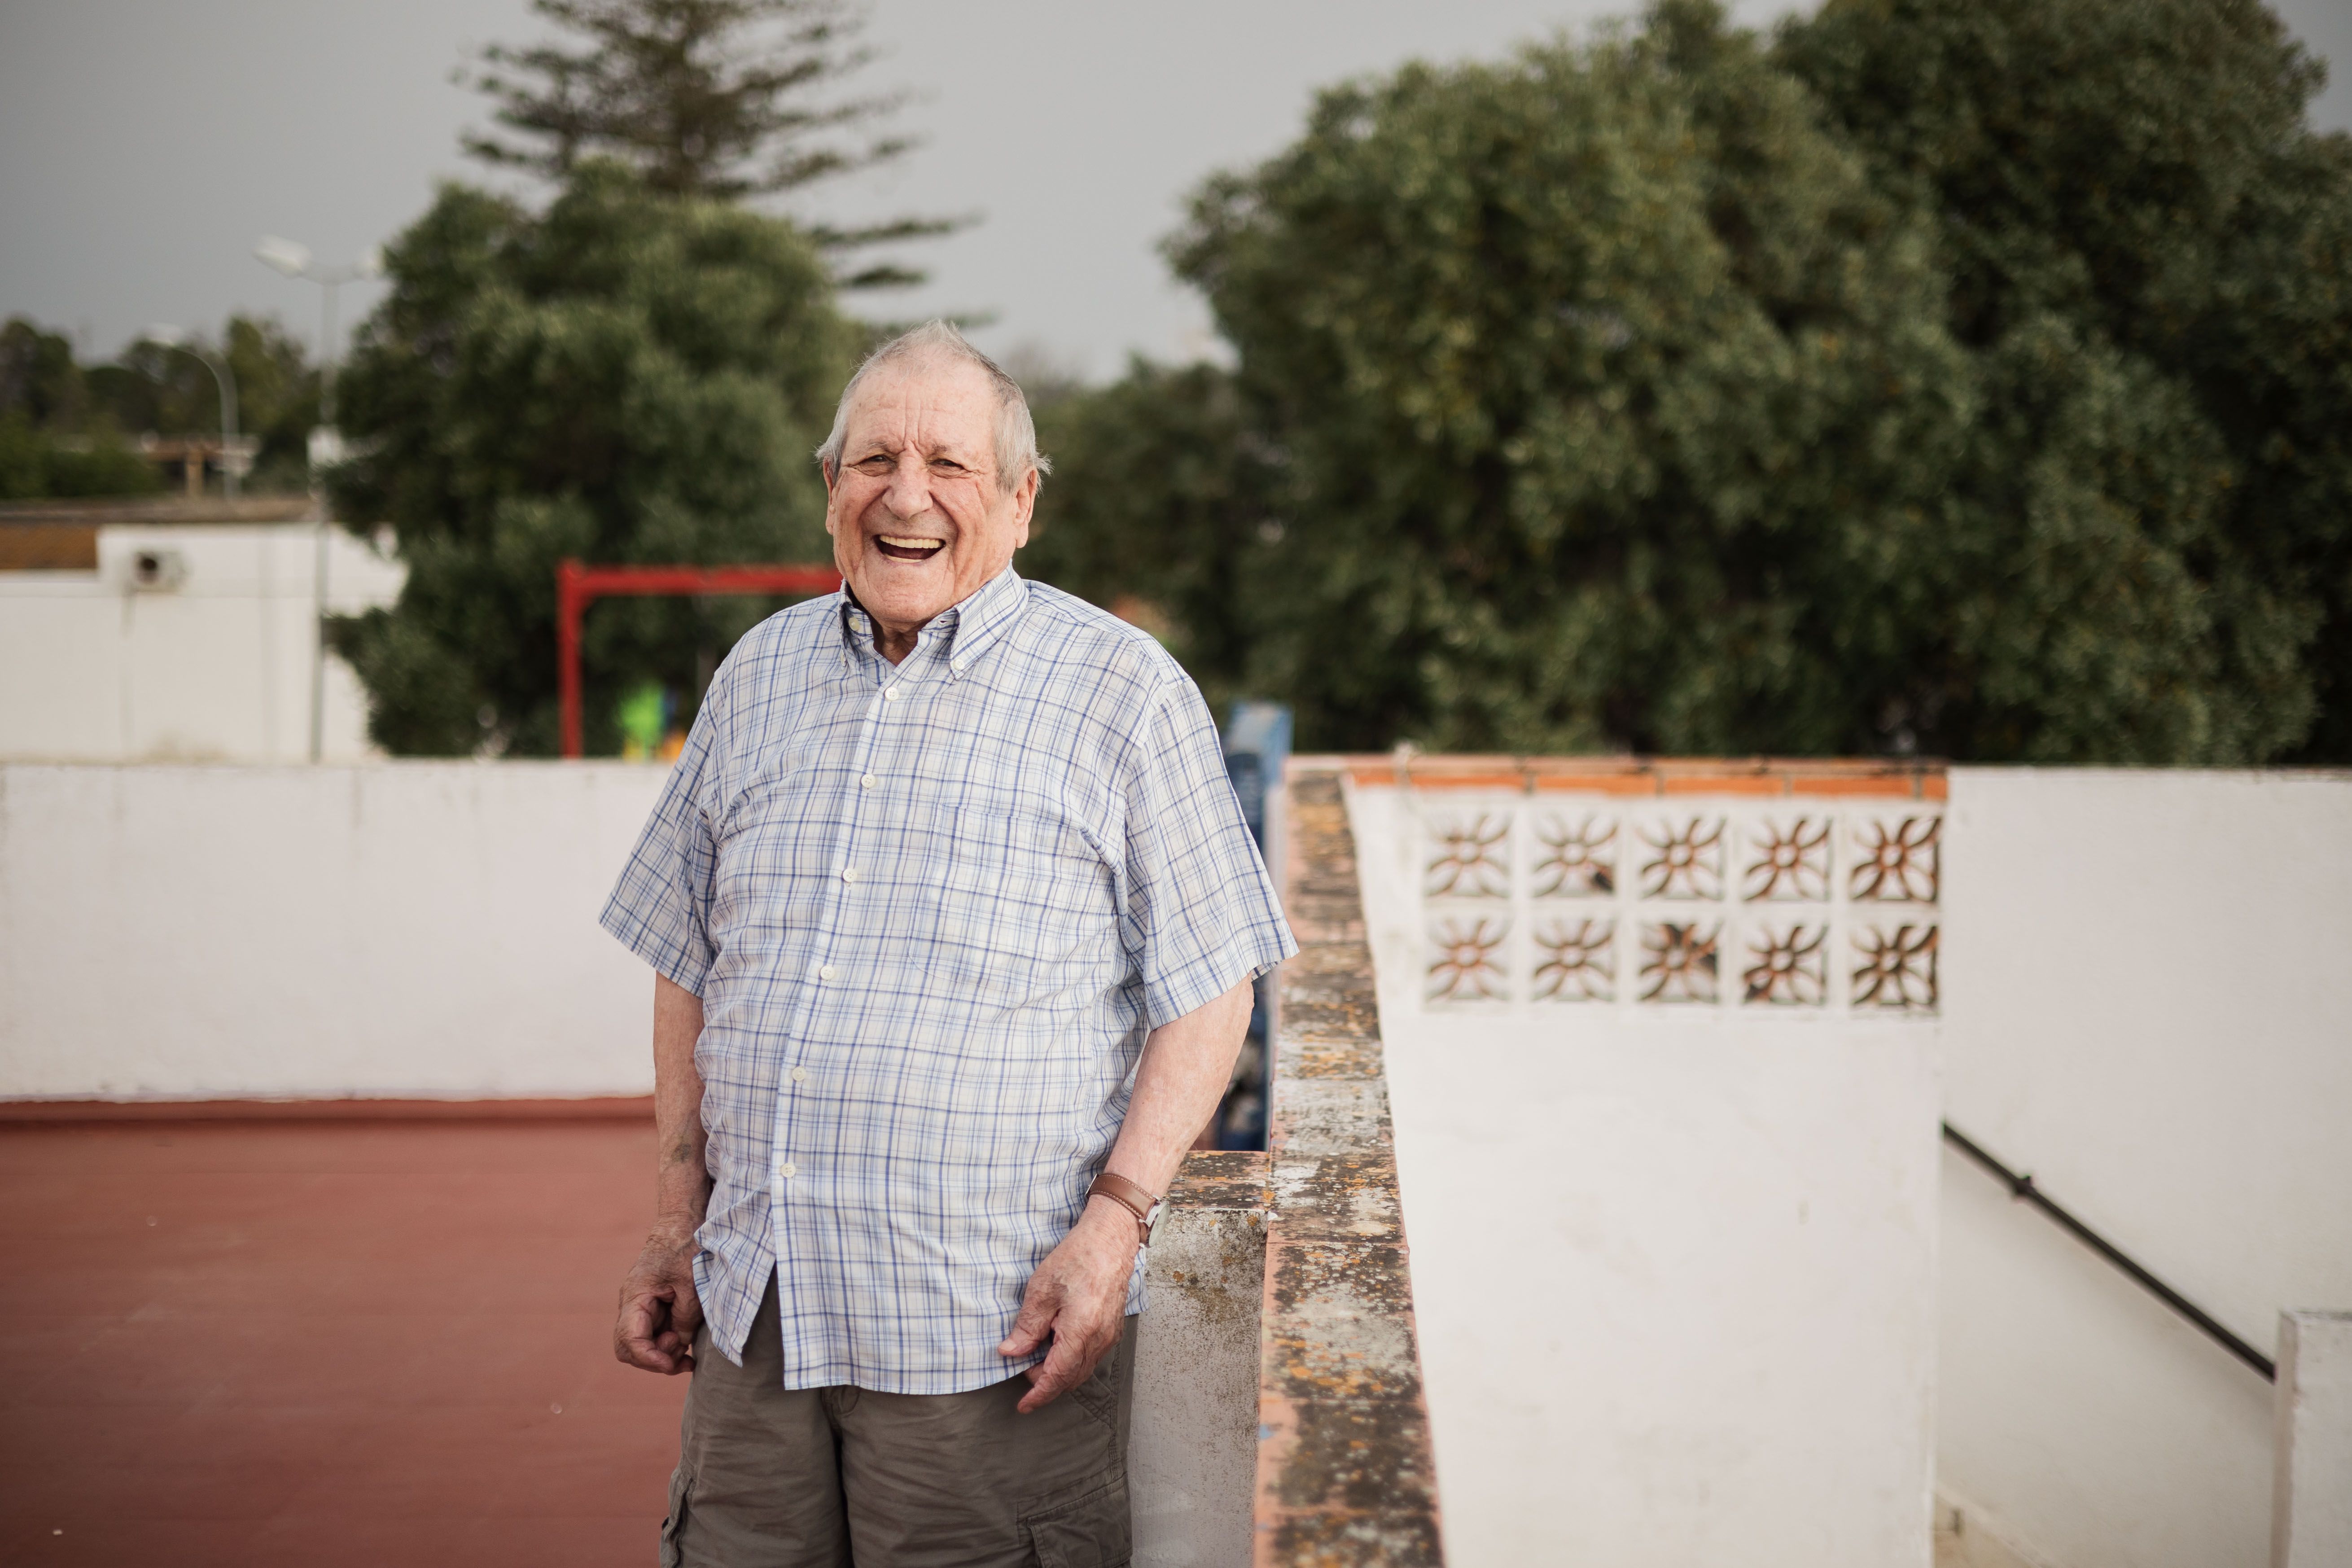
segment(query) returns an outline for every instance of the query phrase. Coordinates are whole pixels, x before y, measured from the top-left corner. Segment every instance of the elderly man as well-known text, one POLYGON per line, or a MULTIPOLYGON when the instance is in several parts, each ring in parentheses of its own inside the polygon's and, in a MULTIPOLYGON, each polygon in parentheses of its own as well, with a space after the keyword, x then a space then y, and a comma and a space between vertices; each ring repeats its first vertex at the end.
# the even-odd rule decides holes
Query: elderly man
POLYGON ((1020 387, 948 325, 934 321, 877 350, 850 380, 820 456, 842 594, 786 609, 747 634, 723 664, 602 920, 656 970, 654 1037, 659 1132, 656 1226, 622 1289, 615 1352, 659 1373, 692 1371, 661 1561, 698 1564, 1113 1565, 1129 1560, 1124 1441, 1149 1219, 1225 1085, 1247 1021, 1251 980, 1294 950, 1195 687, 1149 636, 1013 571, 1045 466, 1020 387))

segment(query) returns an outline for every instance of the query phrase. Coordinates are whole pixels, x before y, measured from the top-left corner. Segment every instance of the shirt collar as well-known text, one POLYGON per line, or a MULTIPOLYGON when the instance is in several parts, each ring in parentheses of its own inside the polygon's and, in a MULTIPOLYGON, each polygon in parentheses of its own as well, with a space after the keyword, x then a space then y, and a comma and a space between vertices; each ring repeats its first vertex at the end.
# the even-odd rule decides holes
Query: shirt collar
MULTIPOLYGON (((1009 563, 998 574, 961 602, 940 613, 926 625, 919 637, 919 646, 936 646, 952 676, 961 676, 1017 622, 1027 605, 1027 585, 1009 563)), ((841 626, 846 652, 873 649, 874 627, 870 617, 845 579, 841 592, 841 626)))

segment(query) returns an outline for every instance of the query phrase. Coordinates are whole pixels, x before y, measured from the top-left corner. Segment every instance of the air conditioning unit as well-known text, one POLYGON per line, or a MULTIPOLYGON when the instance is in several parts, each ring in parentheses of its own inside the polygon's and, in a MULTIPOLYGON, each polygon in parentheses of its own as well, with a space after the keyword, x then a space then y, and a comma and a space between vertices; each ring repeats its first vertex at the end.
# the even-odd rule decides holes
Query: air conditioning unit
POLYGON ((188 578, 188 568, 185 555, 175 548, 140 548, 129 556, 129 586, 136 592, 170 592, 179 589, 188 578))

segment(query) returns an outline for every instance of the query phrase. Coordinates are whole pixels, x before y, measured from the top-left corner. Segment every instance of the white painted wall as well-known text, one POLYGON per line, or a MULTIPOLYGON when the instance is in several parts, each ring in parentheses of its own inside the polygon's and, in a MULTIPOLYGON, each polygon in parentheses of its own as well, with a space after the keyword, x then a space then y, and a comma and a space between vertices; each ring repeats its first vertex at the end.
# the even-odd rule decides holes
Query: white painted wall
MULTIPOLYGON (((394 602, 405 571, 341 529, 313 523, 238 525, 115 524, 100 528, 96 572, 0 572, 0 759, 298 761, 309 758, 321 530, 325 526, 325 608, 345 615, 394 602), (131 563, 142 551, 169 552, 186 570, 177 586, 142 589, 134 584, 131 563)), ((330 656, 327 664, 322 754, 339 761, 367 755, 364 694, 348 666, 330 656)))
MULTIPOLYGON (((2256 1346, 2269 1352, 2280 1310, 2352 1307, 2352 775, 1968 769, 1952 773, 1946 902, 1946 1107, 1954 1123, 2256 1346)), ((1938 1478, 2041 1559, 2070 1568, 2253 1568, 2270 1559, 2272 1388, 1971 1167, 1946 1160, 1938 1478)))
MULTIPOLYGON (((1924 1568, 1929 1557, 1936 1194, 1937 1023, 1848 1015, 1757 1017, 1749 1009, 1512 1003, 1450 1011, 1425 1009, 1413 798, 1377 787, 1349 795, 1367 917, 1378 963, 1382 1026, 1449 1563, 1460 1568, 1578 1563, 1638 1568, 1736 1563, 1745 1568, 1924 1568)), ((1435 807, 1457 813, 1470 797, 1446 790, 1435 807)))
POLYGON ((2279 1465, 2274 1485, 2272 1568, 2339 1568, 2352 1561, 2352 1311, 2288 1311, 2281 1314, 2275 1430, 2279 1465))
POLYGON ((595 916, 666 775, 659 766, 618 763, 397 763, 338 767, 0 765, 0 1097, 577 1097, 649 1092, 650 981, 645 967, 598 928, 595 916))

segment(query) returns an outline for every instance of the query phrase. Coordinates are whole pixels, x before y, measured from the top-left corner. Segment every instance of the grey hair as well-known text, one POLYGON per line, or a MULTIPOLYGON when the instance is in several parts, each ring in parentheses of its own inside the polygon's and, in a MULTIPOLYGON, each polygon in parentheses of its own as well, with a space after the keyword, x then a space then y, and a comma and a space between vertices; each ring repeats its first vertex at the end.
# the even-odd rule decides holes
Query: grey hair
POLYGON ((993 453, 1001 489, 1010 492, 1033 468, 1041 475, 1051 473, 1051 460, 1038 451, 1034 422, 1022 387, 997 363, 973 346, 951 322, 935 318, 881 345, 866 356, 842 391, 829 436, 814 455, 829 484, 836 477, 845 446, 847 419, 856 393, 870 374, 904 361, 939 357, 970 365, 989 377, 997 400, 993 453))

